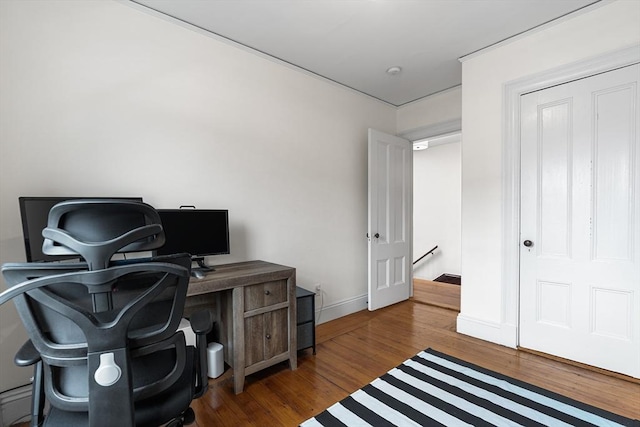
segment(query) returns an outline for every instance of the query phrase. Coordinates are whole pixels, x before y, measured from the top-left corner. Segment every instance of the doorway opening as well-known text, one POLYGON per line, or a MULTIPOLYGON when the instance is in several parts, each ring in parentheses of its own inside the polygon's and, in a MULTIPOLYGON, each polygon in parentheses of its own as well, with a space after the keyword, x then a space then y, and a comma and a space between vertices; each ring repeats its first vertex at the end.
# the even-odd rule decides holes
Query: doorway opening
POLYGON ((444 278, 457 278, 460 284, 461 264, 461 133, 458 129, 425 138, 412 139, 414 149, 413 162, 413 225, 413 251, 416 262, 413 269, 414 301, 456 310, 460 311, 460 285, 444 282, 444 278), (421 259, 424 253, 430 253, 421 259))

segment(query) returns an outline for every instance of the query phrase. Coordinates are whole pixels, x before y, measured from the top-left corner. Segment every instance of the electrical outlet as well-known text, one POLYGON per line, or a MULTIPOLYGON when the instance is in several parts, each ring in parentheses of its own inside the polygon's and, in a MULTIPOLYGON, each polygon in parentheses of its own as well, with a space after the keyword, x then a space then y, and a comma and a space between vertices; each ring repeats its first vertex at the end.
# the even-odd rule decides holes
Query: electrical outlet
POLYGON ((316 284, 315 287, 315 291, 316 295, 320 295, 322 291, 321 284, 316 284))

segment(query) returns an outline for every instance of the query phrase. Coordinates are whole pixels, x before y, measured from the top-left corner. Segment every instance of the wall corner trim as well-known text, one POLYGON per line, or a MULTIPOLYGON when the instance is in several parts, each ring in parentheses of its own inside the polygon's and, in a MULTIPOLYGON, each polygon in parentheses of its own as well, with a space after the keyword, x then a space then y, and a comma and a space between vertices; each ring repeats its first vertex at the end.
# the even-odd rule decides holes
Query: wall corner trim
POLYGON ((457 332, 466 335, 512 348, 517 348, 517 329, 515 325, 503 323, 495 323, 471 317, 460 313, 457 318, 457 332))

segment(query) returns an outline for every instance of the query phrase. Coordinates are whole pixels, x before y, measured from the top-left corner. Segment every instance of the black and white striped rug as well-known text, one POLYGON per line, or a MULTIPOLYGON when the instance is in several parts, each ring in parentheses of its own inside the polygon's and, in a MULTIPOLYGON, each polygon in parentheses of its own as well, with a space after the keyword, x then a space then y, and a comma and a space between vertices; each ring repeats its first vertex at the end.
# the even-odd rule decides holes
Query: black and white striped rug
POLYGON ((302 423, 301 427, 330 426, 372 426, 376 427, 395 426, 555 426, 640 426, 640 421, 627 418, 581 403, 563 396, 485 369, 428 348, 316 416, 302 423))

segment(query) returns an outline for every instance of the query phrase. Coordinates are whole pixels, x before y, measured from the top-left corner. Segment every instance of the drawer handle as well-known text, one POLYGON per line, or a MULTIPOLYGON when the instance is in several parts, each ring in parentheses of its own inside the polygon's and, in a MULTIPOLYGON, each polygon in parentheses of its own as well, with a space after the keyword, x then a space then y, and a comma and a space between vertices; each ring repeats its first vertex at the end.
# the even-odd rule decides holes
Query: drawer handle
POLYGON ((271 339, 271 335, 270 334, 266 334, 266 339, 271 339))
POLYGON ((270 291, 268 290, 267 290, 265 291, 265 295, 268 295, 266 296, 270 295, 270 291))

